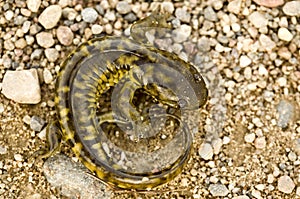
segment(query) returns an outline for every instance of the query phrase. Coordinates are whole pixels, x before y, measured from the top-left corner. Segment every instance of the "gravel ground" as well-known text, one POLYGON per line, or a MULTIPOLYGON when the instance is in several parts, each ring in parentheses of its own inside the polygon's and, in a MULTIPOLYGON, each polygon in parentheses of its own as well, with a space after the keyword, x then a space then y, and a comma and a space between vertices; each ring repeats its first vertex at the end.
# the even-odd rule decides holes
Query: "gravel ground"
MULTIPOLYGON (((300 1, 266 0, 241 0, 225 1, 219 0, 162 2, 162 7, 173 15, 174 36, 172 41, 161 46, 194 63, 201 71, 207 82, 210 92, 210 102, 198 113, 201 117, 199 132, 195 132, 194 147, 189 163, 176 179, 156 190, 143 193, 119 191, 107 187, 87 174, 79 163, 61 155, 48 159, 45 165, 43 160, 36 158, 35 152, 45 146, 45 125, 54 120, 55 114, 53 98, 55 79, 61 63, 68 53, 80 43, 100 35, 119 35, 124 32, 128 34, 128 28, 130 24, 152 12, 160 3, 134 1, 102 0, 96 1, 64 0, 54 1, 42 0, 7 0, 0 2, 0 173, 0 199, 21 198, 31 199, 48 198, 220 198, 248 199, 253 198, 300 198, 300 34, 300 1)), ((66 145, 62 153, 72 156, 66 145)))

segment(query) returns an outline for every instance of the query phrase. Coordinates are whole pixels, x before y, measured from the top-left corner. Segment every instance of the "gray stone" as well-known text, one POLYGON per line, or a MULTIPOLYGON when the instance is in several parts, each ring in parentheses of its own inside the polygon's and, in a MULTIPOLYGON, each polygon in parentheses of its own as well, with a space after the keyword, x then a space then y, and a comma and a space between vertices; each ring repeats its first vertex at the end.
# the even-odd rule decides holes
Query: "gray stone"
POLYGON ((2 92, 6 97, 15 101, 19 103, 30 104, 36 104, 40 102, 41 98, 40 87, 37 72, 34 68, 29 70, 15 71, 7 71, 4 76, 2 86, 2 92))
POLYGON ((92 198, 111 199, 111 193, 101 181, 92 176, 93 175, 88 174, 87 169, 83 167, 80 163, 75 163, 65 156, 59 155, 50 158, 46 160, 45 164, 43 166, 43 170, 47 180, 51 185, 61 190, 61 194, 69 198, 92 198))
POLYGON ((36 37, 37 42, 40 46, 45 48, 49 48, 54 45, 55 41, 54 42, 53 35, 51 33, 45 32, 41 32, 37 34, 36 37))
POLYGON ((182 25, 178 28, 173 31, 175 32, 173 32, 175 36, 173 37, 175 38, 173 38, 176 43, 180 43, 186 41, 189 37, 191 34, 192 29, 191 26, 184 24, 182 25))
POLYGON ((191 16, 189 12, 188 13, 186 8, 177 8, 175 12, 175 16, 183 22, 188 22, 186 23, 190 22, 191 16))
POLYGON ((118 2, 116 6, 116 10, 121 14, 126 14, 130 12, 131 11, 131 7, 127 1, 122 1, 118 2))
POLYGON ((289 125, 288 124, 292 119, 294 115, 295 108, 293 104, 286 100, 281 100, 279 104, 278 104, 276 108, 279 116, 277 122, 277 126, 282 127, 280 128, 285 128, 289 125))
POLYGON ((50 29, 56 26, 58 22, 61 17, 62 13, 62 10, 60 6, 58 5, 51 5, 45 9, 40 15, 38 19, 39 23, 46 29, 50 29))
POLYGON ((205 37, 201 37, 198 41, 197 46, 200 51, 207 52, 211 49, 210 43, 211 43, 209 39, 210 38, 205 37))
POLYGON ((300 1, 292 1, 288 2, 284 5, 282 9, 285 14, 291 16, 300 16, 300 1))
POLYGON ((221 184, 213 184, 209 185, 209 188, 208 188, 211 194, 215 197, 219 196, 223 197, 227 195, 228 195, 229 191, 225 185, 221 184))
POLYGON ((278 180, 278 190, 284 193, 288 194, 292 193, 292 192, 295 187, 295 185, 293 181, 289 176, 285 175, 286 176, 281 176, 278 180))
POLYGON ((204 11, 204 15, 205 19, 210 20, 208 21, 212 21, 214 22, 218 20, 217 15, 211 6, 209 6, 205 8, 204 11))
POLYGON ((45 120, 44 120, 41 118, 37 116, 32 116, 30 122, 30 128, 35 131, 39 131, 37 132, 41 131, 41 130, 45 124, 46 123, 45 120))
POLYGON ((32 12, 37 12, 41 4, 41 0, 27 0, 26 2, 28 9, 32 12))
POLYGON ((42 55, 43 51, 42 49, 36 49, 31 53, 30 58, 31 60, 38 59, 40 59, 41 55, 42 55))
POLYGON ((74 35, 72 31, 69 27, 65 26, 59 26, 57 30, 57 37, 60 43, 66 46, 67 46, 71 45, 73 41, 74 35))
POLYGON ((90 23, 92 23, 96 21, 98 17, 98 14, 96 10, 92 8, 86 8, 82 10, 81 14, 83 18, 84 21, 90 23))

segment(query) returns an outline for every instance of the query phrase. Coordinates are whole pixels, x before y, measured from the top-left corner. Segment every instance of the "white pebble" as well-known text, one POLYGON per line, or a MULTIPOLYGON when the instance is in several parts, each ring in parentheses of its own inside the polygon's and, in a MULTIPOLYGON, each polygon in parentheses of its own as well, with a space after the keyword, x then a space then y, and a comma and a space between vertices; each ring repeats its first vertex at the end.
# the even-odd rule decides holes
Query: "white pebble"
POLYGON ((288 42, 292 40, 293 38, 293 34, 286 28, 279 28, 278 33, 278 38, 284 41, 287 41, 288 42))
POLYGON ((252 62, 252 61, 248 56, 244 55, 243 54, 240 58, 240 66, 243 67, 249 66, 252 62))
POLYGON ((17 161, 22 161, 23 159, 22 155, 18 154, 14 154, 14 159, 17 161))
POLYGON ((285 87, 287 84, 287 79, 284 77, 279 77, 276 81, 279 86, 281 87, 285 87))
POLYGON ((199 149, 199 155, 205 160, 207 160, 212 159, 213 155, 213 150, 212 146, 208 143, 205 143, 201 145, 199 149))
POLYGON ((281 176, 278 180, 278 190, 284 193, 288 194, 292 193, 292 192, 295 187, 295 185, 293 181, 289 176, 285 175, 286 176, 281 176))
POLYGON ((244 137, 245 142, 250 143, 252 143, 255 139, 255 133, 248 133, 250 134, 246 134, 244 137))
POLYGON ((255 147, 255 148, 260 149, 264 149, 266 146, 266 140, 264 136, 262 137, 260 137, 256 138, 254 143, 255 147))
POLYGON ((101 25, 95 24, 91 27, 91 29, 93 34, 99 34, 103 31, 103 27, 101 25))

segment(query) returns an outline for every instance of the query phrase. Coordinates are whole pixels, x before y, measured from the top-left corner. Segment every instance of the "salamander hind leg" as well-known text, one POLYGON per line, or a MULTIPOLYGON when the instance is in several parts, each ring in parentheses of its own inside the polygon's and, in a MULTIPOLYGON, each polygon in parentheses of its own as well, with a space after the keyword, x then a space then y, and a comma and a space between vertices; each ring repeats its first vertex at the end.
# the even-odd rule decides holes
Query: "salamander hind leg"
POLYGON ((55 153, 59 151, 60 151, 60 147, 61 143, 62 133, 59 127, 59 123, 57 122, 53 122, 49 124, 48 125, 46 128, 46 138, 48 146, 48 149, 46 150, 40 150, 42 151, 38 152, 42 154, 38 157, 43 159, 46 158, 47 158, 51 156, 55 153))

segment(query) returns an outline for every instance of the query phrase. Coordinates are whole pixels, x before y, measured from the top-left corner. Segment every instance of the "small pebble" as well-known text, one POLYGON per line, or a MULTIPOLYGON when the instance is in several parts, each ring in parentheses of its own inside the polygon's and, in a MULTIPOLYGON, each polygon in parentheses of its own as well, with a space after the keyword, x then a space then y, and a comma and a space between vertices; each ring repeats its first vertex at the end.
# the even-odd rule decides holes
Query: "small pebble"
POLYGON ((0 154, 2 155, 7 154, 8 151, 6 147, 0 145, 0 154))
POLYGON ((290 1, 285 4, 282 9, 284 13, 285 14, 289 16, 300 16, 300 1, 298 0, 296 1, 290 1))
POLYGON ((243 1, 239 0, 232 0, 234 1, 230 1, 228 5, 228 11, 236 14, 239 14, 241 9, 241 2, 243 1))
POLYGON ((266 27, 268 23, 268 19, 265 16, 265 15, 260 12, 256 11, 252 13, 249 17, 249 21, 257 28, 259 28, 266 27))
POLYGON ((18 39, 15 43, 15 47, 21 49, 25 48, 27 45, 26 40, 23 38, 18 39))
POLYGON ((17 161, 22 161, 23 159, 22 155, 18 154, 14 154, 14 159, 17 161))
POLYGON ((31 23, 30 21, 25 21, 22 26, 22 29, 23 33, 27 33, 29 31, 31 23))
POLYGON ((220 196, 220 197, 224 197, 224 196, 228 195, 229 191, 225 185, 221 184, 210 184, 208 188, 211 194, 215 197, 220 196))
POLYGON ((276 81, 277 84, 281 87, 286 87, 287 83, 287 79, 284 77, 279 77, 276 81))
POLYGON ((81 13, 82 17, 85 22, 92 23, 96 21, 98 17, 98 14, 96 10, 92 8, 86 8, 84 9, 83 9, 81 13))
POLYGON ((34 116, 31 117, 30 126, 31 129, 35 131, 39 131, 37 132, 41 131, 41 130, 45 124, 46 123, 44 119, 43 121, 43 119, 39 117, 34 115, 34 116))
POLYGON ((205 37, 201 37, 198 41, 197 46, 200 51, 207 52, 211 49, 211 45, 210 47, 211 42, 210 42, 209 38, 205 37))
POLYGON ((208 143, 205 143, 201 145, 199 149, 199 154, 204 160, 208 160, 212 159, 213 155, 213 150, 212 146, 208 143))
POLYGON ((270 52, 276 47, 276 43, 273 41, 271 41, 273 40, 266 35, 262 34, 261 34, 259 38, 260 43, 262 48, 263 49, 269 52, 270 52))
POLYGON ((69 27, 65 26, 59 26, 57 30, 57 37, 60 43, 66 46, 67 46, 71 45, 73 41, 74 35, 72 31, 69 27))
POLYGON ((41 4, 41 0, 27 0, 26 2, 28 9, 32 12, 37 12, 41 4))
POLYGON ((244 137, 245 142, 250 143, 252 143, 255 139, 256 136, 255 133, 248 133, 250 134, 246 134, 244 137))
POLYGON ((36 59, 36 60, 40 59, 41 55, 42 55, 43 51, 42 49, 35 49, 30 56, 31 61, 32 60, 36 59))
POLYGON ((114 12, 110 11, 107 11, 104 16, 104 18, 105 18, 110 21, 115 21, 116 20, 116 16, 114 12))
POLYGON ((294 112, 295 108, 293 104, 286 100, 281 100, 277 106, 276 108, 279 116, 278 115, 277 126, 278 126, 282 128, 286 128, 287 127, 289 123, 292 119, 294 115, 294 112))
POLYGON ((292 40, 293 38, 293 36, 291 32, 286 28, 279 28, 278 33, 278 38, 284 41, 287 41, 288 42, 292 40))
POLYGON ((229 144, 231 140, 230 137, 226 136, 224 136, 223 139, 223 143, 222 144, 224 145, 229 144))
POLYGON ((204 12, 204 15, 205 19, 206 19, 213 22, 217 21, 218 19, 217 15, 211 6, 209 6, 205 8, 203 12, 204 12))
POLYGON ((263 137, 259 137, 255 139, 254 144, 255 148, 260 149, 264 149, 266 146, 266 140, 264 136, 263 137))
POLYGON ((4 15, 6 19, 6 20, 10 21, 13 17, 14 15, 13 11, 9 10, 5 12, 4 15))
POLYGON ((9 51, 15 50, 14 49, 15 47, 13 42, 9 39, 10 40, 5 40, 4 43, 4 48, 9 51))
POLYGON ((92 33, 96 35, 102 33, 103 29, 104 28, 100 25, 96 24, 94 24, 91 28, 92 33))
POLYGON ((287 60, 290 60, 292 56, 292 54, 288 48, 286 47, 281 47, 278 51, 278 55, 283 58, 287 60))
POLYGON ((252 120, 252 122, 255 126, 259 127, 259 128, 264 126, 265 125, 261 122, 260 118, 256 117, 255 116, 252 120))
POLYGON ((221 0, 217 0, 213 1, 213 7, 215 10, 219 10, 223 8, 223 1, 221 0))
POLYGON ((55 44, 55 42, 53 38, 53 35, 51 33, 45 32, 41 32, 37 34, 36 37, 37 42, 40 46, 45 48, 49 48, 55 44))
POLYGON ((248 56, 244 55, 241 56, 239 62, 240 60, 240 66, 244 68, 244 67, 249 66, 252 62, 252 61, 248 56))
POLYGON ((59 55, 59 52, 54 48, 48 48, 46 49, 45 50, 45 55, 49 62, 54 62, 58 59, 59 55))
POLYGON ((254 198, 258 199, 262 199, 261 194, 262 193, 258 190, 253 189, 251 192, 251 194, 254 198))
POLYGON ((58 22, 61 17, 62 13, 62 10, 60 6, 58 5, 51 5, 45 9, 40 15, 38 18, 39 23, 46 29, 50 29, 56 26, 58 22))
POLYGON ((289 152, 288 156, 289 160, 293 162, 297 160, 297 156, 295 152, 291 151, 292 152, 289 152))
POLYGON ((191 34, 192 29, 191 26, 184 24, 182 25, 178 28, 173 31, 174 35, 175 34, 174 38, 173 38, 176 43, 181 43, 187 40, 191 34))
POLYGON ((180 21, 189 23, 191 18, 191 16, 189 12, 188 13, 186 8, 177 8, 175 12, 175 15, 180 21))
POLYGON ((161 5, 163 10, 167 11, 169 13, 173 13, 174 11, 174 6, 172 2, 169 2, 163 1, 161 5))
POLYGON ((284 0, 252 0, 259 5, 267 7, 274 8, 284 4, 284 0))
POLYGON ((45 83, 48 84, 52 83, 53 81, 53 77, 50 71, 46 68, 43 70, 43 75, 45 83))
POLYGON ((221 138, 217 138, 213 140, 211 146, 212 144, 213 149, 213 153, 215 154, 219 154, 220 151, 223 144, 222 139, 221 138))
POLYGON ((39 81, 38 77, 37 72, 34 68, 30 70, 14 71, 6 71, 6 72, 3 79, 2 86, 2 92, 6 97, 15 101, 19 103, 30 104, 35 104, 39 103, 41 99, 41 95, 39 81))
POLYGON ((22 119, 22 120, 25 124, 30 125, 31 117, 29 115, 25 115, 22 119))
POLYGON ((116 6, 116 10, 121 14, 126 14, 130 12, 131 11, 131 7, 127 1, 122 1, 118 2, 116 6))
POLYGON ((292 192, 295 187, 295 185, 293 181, 289 176, 285 175, 286 176, 281 176, 278 180, 278 190, 284 193, 288 194, 292 193, 292 192))

